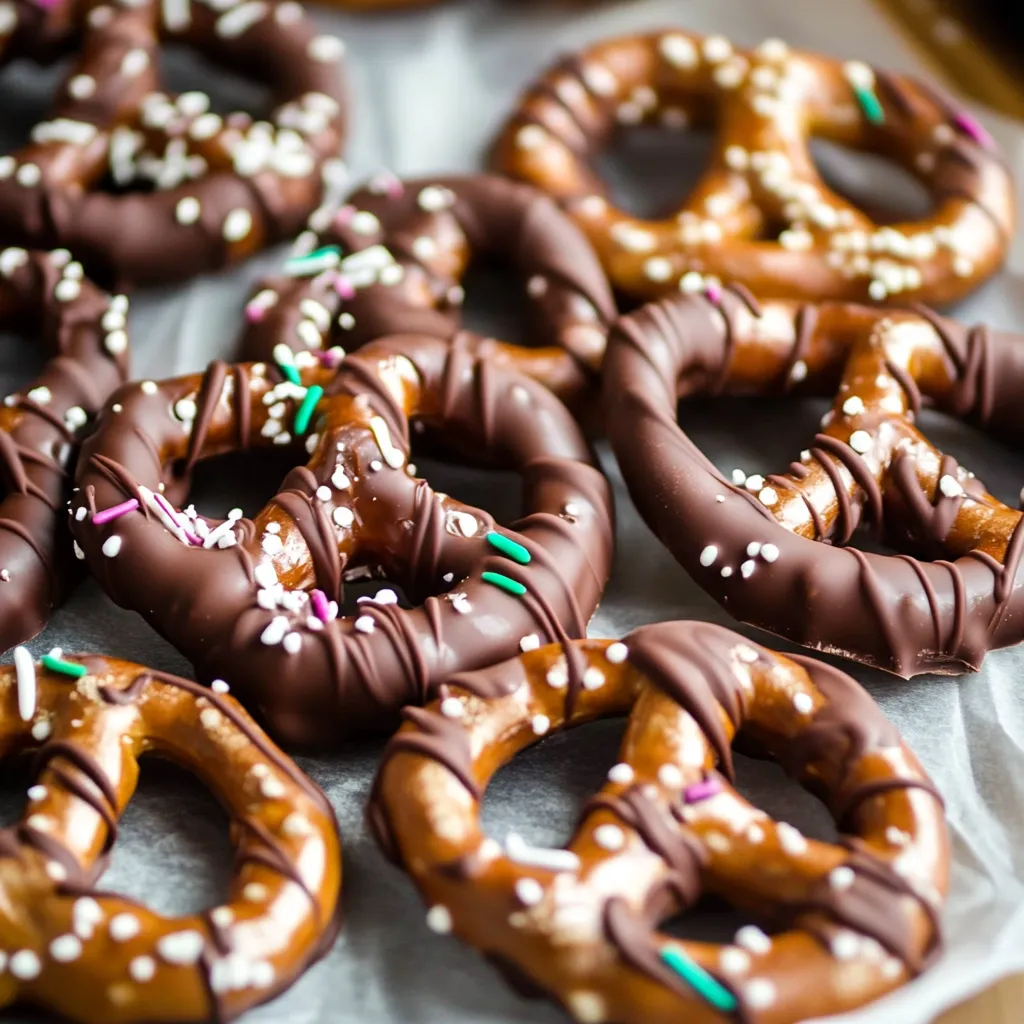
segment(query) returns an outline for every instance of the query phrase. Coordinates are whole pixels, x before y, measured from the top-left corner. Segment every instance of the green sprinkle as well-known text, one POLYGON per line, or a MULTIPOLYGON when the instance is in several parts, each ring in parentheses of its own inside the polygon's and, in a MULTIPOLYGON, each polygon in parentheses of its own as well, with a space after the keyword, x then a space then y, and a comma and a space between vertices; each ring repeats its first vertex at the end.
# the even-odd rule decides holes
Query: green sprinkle
POLYGON ((717 1010, 727 1013, 735 1012, 738 1005, 736 997, 710 974, 675 947, 663 947, 660 952, 660 958, 703 998, 707 1002, 717 1010))
POLYGON ((880 125, 884 123, 885 117, 883 108, 873 91, 862 86, 854 86, 854 92, 868 122, 874 125, 880 125))
POLYGON ((339 264, 341 257, 341 251, 340 247, 334 245, 322 247, 306 255, 291 257, 285 261, 283 270, 286 275, 298 277, 313 276, 325 270, 332 269, 339 264))
POLYGON ((521 544, 494 531, 489 531, 484 538, 499 552, 512 560, 524 565, 529 564, 532 558, 530 552, 521 544))
POLYGON ((88 674, 85 666, 77 664, 49 655, 44 655, 41 659, 41 664, 48 670, 57 673, 67 675, 76 679, 80 678, 88 674))
POLYGON ((284 378, 291 383, 297 385, 301 385, 301 379, 298 370, 294 365, 283 363, 276 363, 277 366, 284 378))
POLYGON ((512 595, 521 597, 526 594, 527 588, 519 582, 499 573, 486 571, 481 574, 481 578, 485 581, 503 590, 512 595))
POLYGON ((307 430, 314 410, 324 393, 324 389, 319 384, 309 387, 296 413, 294 423, 294 434, 301 435, 307 430))

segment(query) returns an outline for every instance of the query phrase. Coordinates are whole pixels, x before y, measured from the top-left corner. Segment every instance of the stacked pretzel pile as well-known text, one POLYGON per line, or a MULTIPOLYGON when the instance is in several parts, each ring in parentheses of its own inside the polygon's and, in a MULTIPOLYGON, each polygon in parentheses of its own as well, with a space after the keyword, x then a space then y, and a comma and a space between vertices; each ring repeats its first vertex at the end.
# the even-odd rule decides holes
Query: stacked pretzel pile
POLYGON ((779 1024, 858 1007, 910 981, 938 956, 950 857, 941 797, 914 755, 858 683, 823 660, 779 654, 709 622, 652 623, 619 640, 586 639, 615 555, 612 493, 588 437, 607 434, 636 508, 694 579, 742 623, 903 676, 978 669, 987 651, 1024 640, 1024 519, 917 428, 926 405, 1011 437, 1020 437, 1021 339, 982 326, 967 328, 928 309, 960 299, 1001 267, 1015 226, 1013 182, 995 142, 972 117, 922 81, 765 42, 750 50, 676 29, 604 41, 556 63, 522 93, 493 147, 491 172, 406 179, 380 172, 341 200, 336 185, 348 117, 341 40, 320 32, 292 0, 0 3, 0 55, 46 63, 71 58, 48 115, 19 151, 0 158, 0 319, 46 340, 45 370, 0 406, 0 632, 15 664, 0 673, 0 753, 36 752, 26 814, 0 837, 0 1002, 25 1001, 82 1022, 228 1019, 280 992, 329 949, 340 922, 341 850, 332 806, 265 732, 289 749, 338 748, 355 735, 392 732, 366 812, 381 851, 410 874, 428 903, 427 925, 478 946, 518 989, 550 995, 580 1022, 734 1021, 779 1024), (138 758, 151 750, 181 763, 210 783, 231 816, 236 856, 228 900, 200 914, 174 919, 96 887, 138 777, 138 758), (128 291, 217 269, 298 233, 290 253, 244 305, 236 363, 216 362, 171 380, 129 379, 128 291), (512 755, 553 732, 613 714, 629 719, 621 751, 564 850, 487 837, 478 817, 485 784, 512 755), (817 434, 784 473, 722 472, 678 427, 680 399, 720 395, 837 395, 817 434), (85 569, 115 603, 138 613, 194 665, 196 683, 101 655, 32 657, 27 648, 85 569), (708 166, 678 211, 651 221, 619 209, 595 170, 595 157, 635 127, 715 130, 708 166), (931 211, 919 221, 878 222, 822 180, 809 149, 811 136, 889 158, 928 189, 931 211), (189 498, 197 465, 239 450, 286 453, 294 465, 258 514, 203 515, 189 498), (821 842, 769 817, 735 790, 733 742, 781 767, 829 806, 839 838, 821 842), (216 113, 203 92, 169 93, 159 77, 162 44, 176 43, 271 87, 270 114, 216 113), (436 490, 416 469, 418 450, 516 472, 524 511, 513 523, 436 490), (464 326, 467 275, 477 262, 500 263, 525 303, 531 345, 481 335, 464 326), (756 919, 725 945, 679 940, 658 928, 709 891, 756 919), (851 546, 861 524, 901 553, 881 556, 851 546), (377 581, 354 601, 355 581, 377 581))

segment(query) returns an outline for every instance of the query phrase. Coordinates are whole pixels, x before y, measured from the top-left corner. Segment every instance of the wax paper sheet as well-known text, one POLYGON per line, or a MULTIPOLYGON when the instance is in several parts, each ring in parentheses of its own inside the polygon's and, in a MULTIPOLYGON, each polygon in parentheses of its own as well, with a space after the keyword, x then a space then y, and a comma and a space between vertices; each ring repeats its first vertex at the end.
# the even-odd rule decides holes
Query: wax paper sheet
MULTIPOLYGON (((475 169, 518 89, 560 52, 601 36, 669 24, 728 35, 745 45, 776 35, 798 46, 918 72, 914 57, 866 0, 682 0, 606 4, 467 0, 404 15, 361 17, 322 12, 317 18, 348 41, 353 85, 353 132, 347 158, 355 178, 386 166, 406 175, 475 169)), ((982 672, 967 678, 922 678, 909 683, 853 667, 932 772, 947 801, 954 853, 951 896, 945 918, 949 949, 935 970, 883 1002, 843 1018, 858 1024, 919 1024, 1024 962, 1024 700, 1020 697, 1024 650, 991 653, 982 672)), ((331 953, 286 994, 245 1018, 253 1022, 393 1024, 508 1024, 564 1020, 553 1004, 521 1000, 470 948, 427 931, 422 905, 409 879, 383 861, 361 820, 381 743, 368 741, 330 756, 300 759, 337 809, 344 840, 346 926, 331 953)), ((154 764, 129 810, 105 885, 147 899, 164 912, 186 912, 212 904, 222 892, 230 860, 223 814, 205 791, 183 772, 154 764)), ((615 760, 620 724, 603 723, 545 741, 499 774, 485 798, 485 823, 499 840, 513 829, 539 845, 567 840, 575 813, 615 760)), ((260 271, 283 258, 280 249, 236 270, 134 298, 132 317, 135 374, 156 377, 200 369, 210 357, 231 355, 245 291, 260 271)), ((614 576, 590 632, 618 637, 641 623, 692 616, 732 624, 660 547, 637 517, 610 455, 602 453, 618 502, 618 555, 614 576)), ((721 466, 765 473, 785 465, 811 436, 822 407, 719 403, 685 408, 683 421, 721 466)), ((94 584, 85 583, 29 648, 104 652, 187 674, 186 662, 135 615, 116 609, 94 584)), ((640 209, 673 199, 692 180, 700 146, 638 147, 610 169, 623 194, 640 209)), ((936 416, 925 423, 929 435, 977 472, 995 493, 1015 504, 1024 473, 1024 459, 936 416)), ((771 767, 741 760, 741 787, 772 814, 824 839, 832 833, 824 810, 771 767)), ((7 152, 41 116, 54 74, 15 66, 0 77, 0 141, 7 152)), ((515 479, 434 464, 428 475, 463 500, 487 504, 508 521, 519 500, 515 479)), ((275 478, 249 463, 228 488, 223 473, 206 475, 197 499, 211 514, 241 502, 251 514, 274 489, 275 478)), ((1007 327, 1024 321, 1024 296, 1012 257, 1009 268, 957 312, 1007 327)), ((828 150, 820 160, 854 194, 902 191, 905 183, 877 166, 828 150)), ((172 87, 207 89, 221 105, 249 94, 172 54, 172 87)), ((0 351, 0 382, 6 390, 24 382, 33 367, 28 348, 5 341, 0 351)), ((679 934, 729 935, 739 920, 700 914, 674 925, 679 934)), ((27 777, 12 768, 3 772, 0 805, 9 821, 17 814, 27 777)), ((1020 168, 1021 131, 982 114, 1020 168)), ((497 305, 472 313, 486 321, 497 305)))

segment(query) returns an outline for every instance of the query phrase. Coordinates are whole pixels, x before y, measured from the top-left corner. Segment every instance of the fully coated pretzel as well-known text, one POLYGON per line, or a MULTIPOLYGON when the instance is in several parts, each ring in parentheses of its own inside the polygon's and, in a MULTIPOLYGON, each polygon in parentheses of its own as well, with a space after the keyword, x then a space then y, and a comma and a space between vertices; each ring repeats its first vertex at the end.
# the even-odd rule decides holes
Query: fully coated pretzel
POLYGON ((206 374, 126 386, 115 395, 80 460, 80 492, 70 524, 94 573, 115 602, 140 612, 196 665, 201 679, 224 678, 289 743, 329 745, 356 731, 389 726, 402 704, 423 703, 450 672, 495 662, 531 643, 583 633, 610 571, 613 534, 611 492, 569 412, 542 386, 468 348, 431 338, 401 337, 373 344, 348 357, 334 372, 307 353, 296 356, 295 385, 264 364, 212 365, 206 374), (279 492, 255 518, 218 522, 172 508, 188 494, 191 470, 198 460, 242 446, 267 447, 304 441, 311 461, 288 475, 279 492), (434 491, 410 462, 409 419, 458 451, 521 472, 525 515, 506 530, 486 512, 434 491), (418 608, 400 608, 395 591, 384 588, 350 615, 338 615, 346 579, 370 576, 394 580, 418 608))
POLYGON ((849 677, 813 659, 783 657, 711 623, 677 622, 642 627, 623 641, 592 640, 546 647, 489 669, 453 677, 431 707, 404 711, 407 722, 386 748, 368 815, 384 850, 406 867, 430 907, 426 922, 435 932, 452 932, 480 949, 513 979, 552 995, 580 1021, 655 1024, 733 1020, 782 1024, 850 1009, 892 990, 922 969, 939 945, 938 914, 947 885, 948 843, 941 802, 916 758, 867 694, 849 677), (619 758, 600 793, 587 804, 566 850, 537 849, 510 835, 505 848, 481 832, 478 805, 495 770, 541 736, 597 717, 630 715, 619 758), (838 843, 819 842, 755 809, 732 788, 731 744, 737 736, 826 800, 843 834, 838 843), (657 923, 693 905, 703 891, 711 891, 783 932, 770 936, 749 925, 728 945, 674 939, 655 931, 657 923))
POLYGON ((947 304, 963 296, 996 270, 1005 256, 1015 221, 1013 181, 992 139, 968 114, 926 84, 909 77, 789 49, 784 42, 771 38, 752 51, 736 49, 722 36, 701 37, 674 29, 604 41, 558 63, 527 89, 498 140, 494 159, 500 169, 537 185, 556 197, 591 239, 616 288, 642 299, 734 281, 765 297, 862 300, 907 299, 947 304), (613 140, 619 128, 644 123, 681 131, 690 125, 715 128, 714 148, 705 172, 678 212, 659 220, 637 219, 615 206, 589 160, 613 140), (808 145, 811 135, 880 154, 906 167, 930 192, 933 210, 920 220, 881 225, 825 184, 817 171, 808 145))
POLYGON ((529 186, 484 174, 403 181, 389 174, 379 174, 337 209, 324 207, 315 212, 281 275, 263 281, 245 309, 249 325, 241 341, 241 356, 247 359, 271 359, 275 345, 284 343, 296 351, 327 349, 334 344, 349 350, 383 336, 411 332, 449 339, 458 335, 464 293, 461 283, 471 264, 481 258, 502 260, 523 276, 537 348, 487 341, 490 356, 541 381, 573 407, 592 394, 604 353, 607 331, 617 312, 607 280, 587 240, 550 199, 529 186))
POLYGON ((28 790, 28 808, 20 821, 0 832, 0 942, 5 970, 0 978, 0 1004, 26 1002, 85 1024, 227 1020, 280 993, 331 946, 338 927, 341 860, 336 818, 324 795, 259 729, 221 683, 210 692, 197 684, 123 661, 84 654, 69 660, 47 656, 39 666, 19 647, 15 667, 0 668, 0 755, 34 752, 35 783, 28 790), (203 913, 170 919, 129 898, 95 888, 116 838, 118 821, 136 788, 140 756, 151 753, 176 761, 208 782, 231 816, 236 855, 228 901, 203 913))
POLYGON ((120 6, 77 1, 55 7, 23 0, 5 0, 0 10, 0 60, 21 57, 45 64, 71 50, 77 56, 53 103, 50 119, 34 127, 30 144, 12 155, 0 157, 0 235, 23 244, 68 246, 91 271, 124 287, 185 278, 245 257, 261 247, 294 234, 322 194, 321 172, 340 151, 345 125, 340 39, 320 34, 293 0, 141 0, 120 6), (193 90, 174 97, 161 89, 158 63, 160 44, 182 42, 232 71, 267 81, 274 106, 266 122, 239 111, 222 117, 210 110, 209 96, 193 90))
POLYGON ((1019 439, 1023 425, 1019 386, 1024 379, 1024 347, 1020 337, 979 327, 967 328, 920 307, 904 311, 835 304, 758 303, 746 292, 728 289, 712 297, 678 297, 650 304, 618 322, 610 345, 606 397, 609 435, 633 499, 646 521, 695 579, 736 617, 808 646, 864 661, 906 677, 926 672, 956 673, 979 667, 986 651, 1023 640, 1020 575, 1024 538, 1021 514, 987 493, 979 480, 933 446, 913 425, 923 401, 1005 437, 1019 439), (701 393, 778 394, 830 394, 841 374, 838 394, 811 445, 784 474, 766 476, 733 471, 731 480, 711 464, 676 424, 677 399, 701 393), (897 547, 935 561, 862 552, 846 546, 863 515, 897 547))
POLYGON ((0 251, 0 329, 25 330, 40 339, 48 359, 40 376, 31 384, 7 396, 0 407, 0 482, 4 488, 0 505, 0 649, 5 649, 36 634, 46 623, 53 608, 63 599, 72 577, 71 542, 59 513, 70 492, 69 474, 78 448, 79 434, 127 373, 126 298, 106 295, 84 278, 82 267, 65 249, 46 254, 10 247, 0 251))

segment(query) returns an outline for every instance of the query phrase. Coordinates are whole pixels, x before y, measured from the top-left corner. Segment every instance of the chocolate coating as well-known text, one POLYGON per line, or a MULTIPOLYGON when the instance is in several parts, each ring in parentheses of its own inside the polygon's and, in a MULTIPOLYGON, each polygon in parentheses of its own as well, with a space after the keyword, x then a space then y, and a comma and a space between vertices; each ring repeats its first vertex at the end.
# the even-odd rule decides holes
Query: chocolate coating
POLYGON ((499 261, 521 276, 526 293, 530 335, 537 348, 488 341, 491 357, 543 382, 572 407, 593 396, 609 326, 617 312, 605 274, 585 237, 548 197, 530 187, 488 174, 403 180, 381 174, 351 195, 340 209, 318 209, 298 244, 300 251, 337 246, 345 256, 383 246, 391 260, 360 268, 350 259, 340 269, 306 273, 301 258, 286 261, 295 272, 262 280, 246 310, 249 324, 239 344, 242 359, 271 359, 275 345, 283 342, 296 351, 340 346, 349 351, 385 335, 409 333, 452 339, 460 333, 463 278, 476 260, 499 261))
POLYGON ((71 660, 89 671, 79 680, 39 666, 0 669, 0 754, 37 749, 28 809, 21 821, 0 832, 0 891, 3 895, 0 940, 8 958, 0 986, 0 1004, 27 1002, 83 1024, 226 1021, 279 994, 332 945, 340 923, 341 851, 334 812, 320 790, 266 737, 232 696, 116 659, 81 654, 71 660), (116 837, 117 823, 137 787, 140 756, 154 752, 194 772, 214 790, 230 816, 236 853, 228 899, 216 908, 179 918, 164 917, 135 900, 95 888, 116 837), (32 699, 27 720, 19 712, 26 695, 32 699))
POLYGON ((1019 643, 1024 637, 1021 624, 1022 515, 986 492, 979 480, 929 443, 913 425, 922 401, 1008 439, 1020 438, 1019 382, 1024 378, 1024 347, 1019 336, 955 323, 925 309, 893 310, 834 304, 756 303, 748 294, 727 289, 716 303, 696 295, 654 302, 618 322, 610 344, 606 394, 609 435, 632 497, 646 522, 695 579, 734 616, 799 643, 869 663, 907 678, 925 672, 956 673, 979 667, 987 650, 1019 643), (829 394, 842 377, 835 403, 811 445, 786 473, 729 481, 683 433, 676 422, 676 400, 698 394, 829 394), (905 554, 885 556, 845 547, 863 517, 905 554))
POLYGON ((569 412, 545 388, 463 345, 418 336, 381 341, 347 357, 336 372, 321 366, 311 354, 300 355, 301 385, 278 383, 277 370, 262 364, 212 365, 205 375, 125 387, 118 392, 82 456, 72 528, 98 581, 117 603, 138 611, 194 663, 201 679, 224 678, 284 742, 303 745, 334 746, 353 733, 392 726, 401 705, 423 703, 450 672, 495 662, 518 650, 523 637, 582 636, 609 574, 613 540, 611 492, 569 412), (184 504, 195 461, 246 445, 267 447, 304 440, 312 456, 308 466, 290 472, 280 491, 255 519, 219 523, 198 517, 172 522, 153 496, 163 484, 169 502, 184 504), (435 492, 410 464, 409 418, 451 448, 523 474, 524 516, 506 530, 487 513, 435 492), (345 579, 368 576, 393 580, 418 607, 403 609, 386 590, 348 616, 326 611, 330 600, 342 601, 345 579), (291 435, 296 406, 311 386, 327 387, 305 437, 291 435), (97 526, 91 515, 135 496, 142 509, 97 526), (512 542, 515 557, 502 552, 502 542, 512 542))
POLYGON ((4 486, 0 503, 0 649, 6 649, 35 635, 45 626, 54 608, 64 599, 75 575, 72 543, 59 511, 70 496, 70 476, 82 431, 114 389, 127 375, 127 338, 124 328, 127 300, 111 298, 82 277, 82 267, 65 252, 43 253, 8 247, 0 252, 0 329, 22 332, 38 339, 48 358, 41 374, 32 383, 5 398, 0 408, 0 474, 4 486))
POLYGON ((642 627, 620 642, 589 640, 543 648, 491 668, 454 676, 429 708, 407 710, 407 722, 386 747, 368 810, 369 822, 386 853, 409 872, 430 908, 427 921, 437 931, 451 931, 529 985, 545 990, 581 1021, 626 1024, 740 1022, 783 1024, 849 1010, 881 996, 925 968, 940 946, 938 914, 947 888, 949 845, 941 801, 921 766, 865 691, 845 673, 807 658, 788 659, 711 623, 675 622, 642 627), (479 803, 496 770, 544 734, 615 714, 629 717, 618 760, 563 851, 499 844, 480 831, 479 803), (825 799, 844 834, 836 844, 810 839, 749 804, 732 786, 731 744, 739 737, 755 755, 777 760, 795 780, 825 799), (694 905, 704 892, 720 896, 772 929, 745 926, 727 946, 668 937, 656 925, 694 905), (715 1005, 665 958, 679 955, 716 983, 722 1003, 715 1005))
POLYGON ((767 40, 752 51, 735 48, 721 36, 702 37, 677 29, 608 39, 558 62, 525 90, 494 146, 493 165, 552 194, 589 236, 616 289, 642 299, 739 282, 763 297, 951 302, 963 297, 1002 265, 1013 233, 1016 205, 1012 177, 993 139, 964 109, 916 79, 788 48, 780 39, 767 40), (614 142, 624 127, 660 124, 665 130, 712 129, 715 137, 706 169, 679 209, 660 219, 637 218, 616 206, 592 164, 595 156, 614 142), (818 172, 809 143, 812 136, 888 158, 919 180, 932 200, 928 215, 898 223, 879 222, 829 187, 818 172))
POLYGON ((340 40, 319 34, 298 5, 287 0, 256 0, 232 6, 188 0, 147 0, 129 5, 60 4, 60 13, 42 15, 30 0, 15 0, 13 33, 0 43, 0 56, 49 63, 71 52, 74 63, 54 98, 50 118, 33 129, 31 142, 13 155, 0 157, 0 235, 22 245, 69 247, 93 274, 122 288, 184 279, 245 257, 296 232, 321 196, 324 163, 339 155, 345 133, 344 88, 339 66, 343 50, 340 40), (213 114, 205 94, 190 91, 177 97, 162 91, 158 66, 161 43, 185 44, 217 66, 267 84, 273 105, 268 121, 255 121, 248 113, 213 114))

